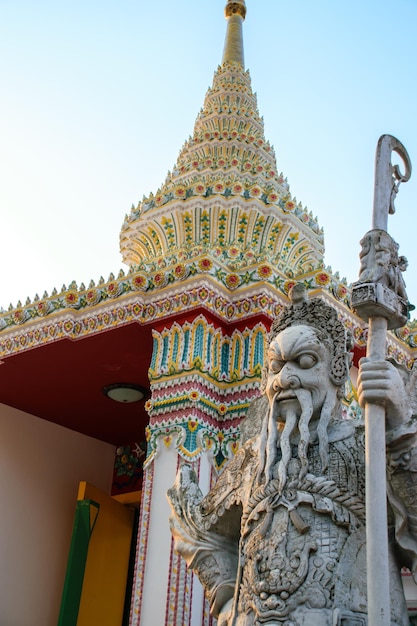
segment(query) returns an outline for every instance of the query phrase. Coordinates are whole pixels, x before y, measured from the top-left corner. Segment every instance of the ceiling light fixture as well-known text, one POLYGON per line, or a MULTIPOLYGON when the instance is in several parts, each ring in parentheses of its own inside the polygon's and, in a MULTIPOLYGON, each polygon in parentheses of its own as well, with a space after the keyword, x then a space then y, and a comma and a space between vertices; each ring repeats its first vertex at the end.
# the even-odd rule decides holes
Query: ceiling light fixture
POLYGON ((106 396, 118 402, 125 403, 130 403, 137 402, 144 399, 148 394, 148 390, 134 383, 116 383, 104 387, 103 391, 106 396))

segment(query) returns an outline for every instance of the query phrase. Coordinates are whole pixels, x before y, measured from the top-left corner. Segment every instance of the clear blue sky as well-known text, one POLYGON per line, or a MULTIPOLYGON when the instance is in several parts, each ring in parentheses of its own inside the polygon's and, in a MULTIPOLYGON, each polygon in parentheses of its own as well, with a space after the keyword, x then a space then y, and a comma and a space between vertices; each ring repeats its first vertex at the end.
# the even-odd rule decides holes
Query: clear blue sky
MULTIPOLYGON (((194 122, 222 53, 226 25, 223 15, 225 0, 125 0, 117 2, 106 0, 0 0, 0 203, 1 225, 0 264, 0 306, 6 307, 74 281, 87 283, 122 268, 118 239, 124 216, 143 196, 156 191, 171 168, 185 139, 192 133, 194 122)), ((248 15, 244 26, 245 56, 268 138, 275 147, 279 171, 287 176, 291 192, 317 216, 325 231, 326 263, 350 281, 357 279, 359 240, 371 225, 375 146, 381 133, 395 134, 406 146, 416 170, 410 181, 402 186, 396 203, 397 213, 389 219, 389 229, 411 264, 405 276, 410 299, 417 304, 417 85, 417 0, 318 0, 247 0, 248 15)))

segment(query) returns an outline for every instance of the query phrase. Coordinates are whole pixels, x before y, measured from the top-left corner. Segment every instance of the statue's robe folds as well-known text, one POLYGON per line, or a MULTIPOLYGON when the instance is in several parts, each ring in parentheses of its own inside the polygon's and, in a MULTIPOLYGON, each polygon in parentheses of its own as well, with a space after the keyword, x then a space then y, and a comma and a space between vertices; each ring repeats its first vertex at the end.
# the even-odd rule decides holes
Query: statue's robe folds
MULTIPOLYGON (((265 480, 259 470, 257 438, 248 441, 230 462, 209 494, 203 498, 187 468, 183 469, 182 487, 175 486, 169 493, 172 507, 176 512, 171 521, 176 547, 199 577, 210 601, 213 615, 217 616, 227 601, 233 599, 235 620, 233 626, 283 625, 288 626, 361 626, 367 624, 366 572, 364 427, 353 421, 335 421, 329 425, 329 468, 322 476, 318 442, 311 442, 308 452, 308 470, 304 477, 300 477, 300 463, 297 457, 297 446, 293 446, 293 457, 289 462, 285 487, 280 494, 278 479, 265 480)), ((391 611, 391 626, 407 626, 409 622, 401 583, 400 568, 407 565, 414 573, 417 567, 417 451, 416 425, 414 420, 387 435, 387 461, 389 516, 391 611)))

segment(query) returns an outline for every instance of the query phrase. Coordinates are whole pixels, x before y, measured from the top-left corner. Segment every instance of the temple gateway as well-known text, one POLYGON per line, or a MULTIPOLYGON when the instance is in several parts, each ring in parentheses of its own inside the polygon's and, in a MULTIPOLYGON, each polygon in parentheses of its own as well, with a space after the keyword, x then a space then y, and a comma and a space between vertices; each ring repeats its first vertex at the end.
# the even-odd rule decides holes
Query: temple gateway
MULTIPOLYGON (((196 119, 193 134, 184 143, 175 164, 159 188, 134 206, 121 225, 120 250, 128 269, 87 285, 73 283, 0 312, 0 418, 3 447, 1 547, 7 574, 2 581, 1 623, 19 626, 211 626, 217 623, 200 580, 175 549, 169 526, 170 508, 166 497, 181 466, 192 472, 202 493, 207 494, 236 461, 257 427, 251 418, 254 404, 259 407, 263 372, 267 357, 271 326, 288 305, 291 288, 300 284, 309 298, 333 307, 337 321, 351 337, 352 357, 349 373, 338 386, 341 415, 348 428, 363 419, 357 391, 358 362, 366 353, 368 328, 351 307, 352 286, 324 264, 324 233, 315 216, 296 200, 267 139, 244 59, 243 28, 246 12, 245 0, 227 0, 224 54, 196 119)), ((417 324, 409 321, 403 328, 388 331, 387 358, 406 372, 412 369, 417 347, 417 324)), ((400 571, 410 623, 417 623, 417 588, 408 569, 400 571)), ((290 479, 293 466, 288 459, 284 477, 290 479)))

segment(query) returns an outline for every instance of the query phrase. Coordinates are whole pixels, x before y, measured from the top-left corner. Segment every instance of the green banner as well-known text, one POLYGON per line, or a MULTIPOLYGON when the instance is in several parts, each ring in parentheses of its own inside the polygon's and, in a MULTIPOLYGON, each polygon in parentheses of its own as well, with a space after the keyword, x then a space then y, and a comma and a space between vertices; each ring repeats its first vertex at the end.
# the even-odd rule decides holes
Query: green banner
POLYGON ((78 615, 88 551, 89 543, 99 511, 100 505, 92 500, 86 499, 77 501, 73 530, 62 597, 59 617, 57 626, 76 626, 78 615))

